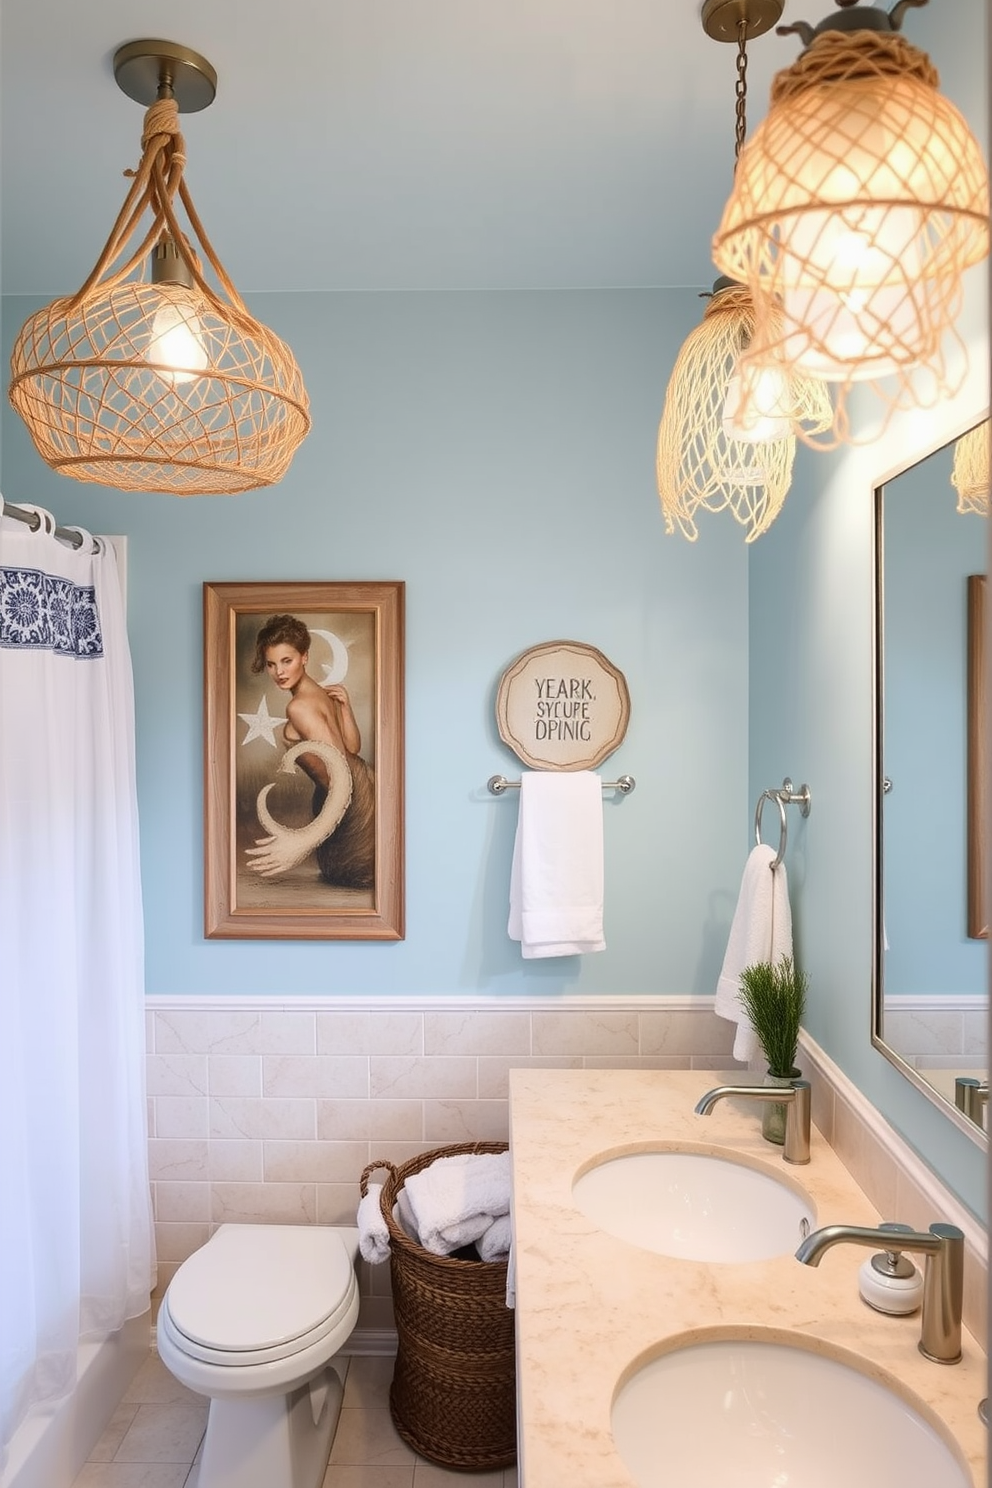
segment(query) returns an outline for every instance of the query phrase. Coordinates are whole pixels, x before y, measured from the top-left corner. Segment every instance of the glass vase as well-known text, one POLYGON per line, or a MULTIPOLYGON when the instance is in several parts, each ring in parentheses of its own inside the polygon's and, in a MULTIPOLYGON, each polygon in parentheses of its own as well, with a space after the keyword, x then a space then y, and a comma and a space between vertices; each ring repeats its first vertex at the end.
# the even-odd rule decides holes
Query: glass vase
MULTIPOLYGON (((779 1145, 784 1145, 787 1109, 784 1103, 762 1102, 762 1135, 766 1141, 779 1145)), ((802 1072, 797 1068, 793 1068, 789 1074, 781 1076, 766 1072, 763 1082, 766 1086, 785 1088, 789 1087, 794 1079, 800 1078, 802 1072)))

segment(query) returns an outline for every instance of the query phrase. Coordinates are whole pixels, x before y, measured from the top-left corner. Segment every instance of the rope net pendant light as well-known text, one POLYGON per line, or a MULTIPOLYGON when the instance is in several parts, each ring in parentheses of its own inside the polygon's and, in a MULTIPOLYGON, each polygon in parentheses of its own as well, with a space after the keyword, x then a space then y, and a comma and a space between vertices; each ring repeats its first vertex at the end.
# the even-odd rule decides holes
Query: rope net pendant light
POLYGON ((722 272, 748 285, 754 297, 758 328, 743 361, 754 370, 773 357, 832 384, 836 416, 828 438, 815 440, 801 427, 798 435, 827 449, 850 438, 845 401, 853 383, 869 382, 887 409, 933 403, 957 390, 967 372, 967 356, 953 326, 962 304, 962 272, 986 256, 989 245, 988 178, 980 147, 958 110, 937 92, 938 76, 928 57, 899 35, 903 12, 928 0, 898 0, 891 13, 836 0, 841 9, 813 28, 803 22, 778 31, 799 34, 807 47, 794 65, 778 74, 772 85, 770 110, 742 151, 732 191, 713 241, 713 259, 722 272))
POLYGON ((990 505, 990 424, 988 418, 959 438, 954 449, 951 483, 958 494, 957 511, 962 514, 975 513, 988 517, 990 505))
MULTIPOLYGON (((697 539, 696 513, 729 511, 745 530, 748 544, 766 531, 780 511, 790 485, 795 452, 794 424, 802 418, 821 428, 828 426, 833 416, 825 386, 771 364, 751 377, 741 371, 741 357, 755 333, 756 323, 751 290, 727 277, 716 281, 700 325, 692 331, 679 352, 667 391, 658 433, 656 464, 657 487, 668 534, 679 530, 690 542, 697 539)), ((736 154, 738 158, 745 135, 746 40, 769 29, 782 13, 782 0, 710 0, 701 13, 705 32, 715 39, 738 43, 736 154)))
POLYGON ((766 531, 780 511, 791 482, 796 442, 791 432, 759 442, 734 438, 726 432, 724 414, 728 388, 754 320, 750 292, 730 280, 718 280, 707 304, 701 325, 692 331, 680 350, 668 387, 658 435, 656 469, 658 489, 668 534, 678 529, 691 542, 699 536, 695 518, 700 510, 715 512, 728 510, 746 530, 745 542, 750 542, 766 531))
POLYGON ((74 478, 131 491, 153 491, 179 495, 232 494, 278 482, 310 427, 309 404, 300 371, 289 347, 249 313, 206 237, 182 175, 186 153, 177 115, 209 106, 216 91, 216 75, 208 61, 187 49, 164 41, 139 41, 120 48, 114 59, 116 81, 128 96, 146 105, 141 160, 104 250, 81 289, 33 314, 18 332, 11 358, 10 402, 25 421, 39 454, 52 469, 74 478), (219 292, 204 277, 202 260, 176 217, 176 197, 181 202, 194 237, 219 282, 219 292), (133 250, 130 246, 147 211, 152 217, 133 250))

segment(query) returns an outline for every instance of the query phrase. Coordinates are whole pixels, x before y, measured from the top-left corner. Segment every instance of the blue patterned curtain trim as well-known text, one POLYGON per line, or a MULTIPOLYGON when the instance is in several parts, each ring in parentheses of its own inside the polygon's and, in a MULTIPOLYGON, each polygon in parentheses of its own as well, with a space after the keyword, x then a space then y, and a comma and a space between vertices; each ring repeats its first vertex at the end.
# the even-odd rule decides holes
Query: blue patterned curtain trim
POLYGON ((94 658, 103 656, 103 642, 94 587, 76 584, 62 577, 23 567, 0 566, 0 647, 52 651, 57 654, 80 658, 94 658))

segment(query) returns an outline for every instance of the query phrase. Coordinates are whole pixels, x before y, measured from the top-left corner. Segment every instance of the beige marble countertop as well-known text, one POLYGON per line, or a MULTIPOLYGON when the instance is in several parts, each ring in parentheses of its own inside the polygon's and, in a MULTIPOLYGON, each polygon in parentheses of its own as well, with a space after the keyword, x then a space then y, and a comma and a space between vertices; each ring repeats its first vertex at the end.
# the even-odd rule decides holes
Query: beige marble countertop
POLYGON ((658 1147, 686 1150, 715 1149, 753 1161, 804 1190, 815 1204, 816 1226, 839 1223, 873 1226, 899 1215, 880 1216, 815 1127, 809 1166, 790 1166, 760 1134, 761 1106, 723 1099, 706 1118, 693 1114, 697 1098, 720 1083, 743 1083, 740 1070, 728 1077, 705 1071, 561 1070, 511 1070, 510 1115, 515 1247, 519 1457, 522 1488, 635 1488, 614 1446, 610 1422, 614 1390, 636 1360, 653 1356, 668 1342, 692 1343, 715 1331, 746 1336, 772 1329, 824 1352, 857 1354, 865 1371, 895 1386, 950 1440, 971 1470, 976 1488, 986 1485, 987 1432, 976 1411, 987 1391, 985 1355, 965 1330, 962 1361, 954 1366, 935 1365, 919 1353, 920 1316, 887 1317, 866 1306, 858 1296, 858 1271, 870 1251, 851 1245, 834 1246, 816 1267, 802 1266, 792 1255, 740 1264, 698 1263, 652 1253, 601 1232, 572 1204, 573 1179, 600 1154, 658 1147))

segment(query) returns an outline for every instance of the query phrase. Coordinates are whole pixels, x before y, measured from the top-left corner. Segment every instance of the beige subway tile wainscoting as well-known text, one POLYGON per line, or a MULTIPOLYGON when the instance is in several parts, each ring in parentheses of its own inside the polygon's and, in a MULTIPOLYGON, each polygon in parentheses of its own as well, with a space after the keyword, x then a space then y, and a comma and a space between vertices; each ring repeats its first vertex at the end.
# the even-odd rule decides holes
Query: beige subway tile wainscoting
MULTIPOLYGON (((148 1003, 148 1068, 150 1168, 159 1263, 156 1301, 181 1263, 223 1222, 353 1224, 363 1167, 377 1158, 399 1164, 436 1146, 472 1140, 508 1140, 508 1071, 517 1068, 724 1068, 732 1064, 733 1026, 713 1014, 712 999, 621 999, 551 1008, 540 1004, 505 1007, 388 1005, 344 1009, 312 999, 285 1002, 149 998, 148 1003)), ((393 1327, 388 1268, 360 1264, 362 1301, 355 1346, 388 1349, 393 1327)))

